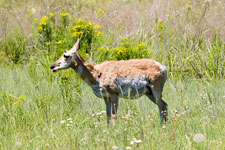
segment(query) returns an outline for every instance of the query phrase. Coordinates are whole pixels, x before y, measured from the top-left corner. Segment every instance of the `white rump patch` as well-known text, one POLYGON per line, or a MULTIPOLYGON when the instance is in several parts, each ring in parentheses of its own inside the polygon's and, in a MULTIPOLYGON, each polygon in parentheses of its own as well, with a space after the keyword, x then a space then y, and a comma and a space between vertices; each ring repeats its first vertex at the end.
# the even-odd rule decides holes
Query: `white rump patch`
POLYGON ((166 71, 166 66, 163 65, 156 61, 154 61, 160 68, 161 71, 164 72, 166 71))

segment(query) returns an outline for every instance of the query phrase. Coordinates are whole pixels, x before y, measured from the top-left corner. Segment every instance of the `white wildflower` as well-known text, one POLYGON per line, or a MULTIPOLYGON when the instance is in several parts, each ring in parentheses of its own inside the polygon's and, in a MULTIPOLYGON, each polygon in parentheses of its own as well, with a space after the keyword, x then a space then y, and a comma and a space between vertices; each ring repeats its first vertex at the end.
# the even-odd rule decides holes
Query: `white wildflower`
POLYGON ((142 140, 137 140, 134 142, 138 143, 142 143, 142 140))
POLYGON ((126 150, 131 150, 133 148, 129 147, 126 147, 126 150))
POLYGON ((138 140, 135 138, 134 137, 133 141, 130 142, 131 146, 132 145, 135 143, 138 143, 136 144, 141 143, 142 143, 142 140, 138 140))
POLYGON ((193 141, 197 143, 204 141, 204 135, 200 133, 196 134, 195 134, 193 138, 193 141))
POLYGON ((118 149, 118 147, 116 146, 111 147, 114 149, 118 149))
POLYGON ((106 113, 106 111, 102 111, 98 113, 95 114, 98 116, 104 114, 102 113, 106 113))
POLYGON ((16 143, 17 146, 21 146, 22 144, 22 142, 18 141, 16 143))
POLYGON ((135 141, 131 141, 130 144, 133 145, 135 141))
POLYGON ((69 118, 66 120, 71 121, 72 121, 72 118, 69 118))
POLYGON ((67 124, 68 127, 72 127, 72 124, 67 124))
POLYGON ((63 120, 59 122, 61 123, 59 124, 63 124, 67 121, 63 120))

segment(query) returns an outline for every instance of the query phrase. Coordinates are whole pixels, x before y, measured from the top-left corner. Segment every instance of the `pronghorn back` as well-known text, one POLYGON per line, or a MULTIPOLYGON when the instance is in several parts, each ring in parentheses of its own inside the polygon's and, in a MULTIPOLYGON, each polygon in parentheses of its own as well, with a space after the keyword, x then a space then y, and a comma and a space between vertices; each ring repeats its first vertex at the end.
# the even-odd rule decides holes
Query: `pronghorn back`
POLYGON ((102 63, 98 65, 95 65, 95 69, 102 73, 99 81, 101 83, 99 83, 101 87, 110 86, 115 84, 116 79, 120 79, 125 77, 128 78, 137 78, 140 76, 145 77, 149 82, 154 83, 159 77, 163 75, 164 71, 166 70, 164 66, 157 62, 151 59, 131 59, 133 60, 121 61, 107 61, 102 63))

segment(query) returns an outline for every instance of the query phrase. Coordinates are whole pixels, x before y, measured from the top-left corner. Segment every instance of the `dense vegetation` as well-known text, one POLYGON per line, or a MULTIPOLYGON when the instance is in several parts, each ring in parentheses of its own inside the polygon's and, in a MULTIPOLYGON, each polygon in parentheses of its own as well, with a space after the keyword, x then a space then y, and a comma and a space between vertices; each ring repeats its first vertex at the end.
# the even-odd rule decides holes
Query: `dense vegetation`
POLYGON ((19 0, 1 0, 0 5, 0 85, 0 149, 143 149, 223 149, 223 142, 225 138, 224 126, 225 72, 225 4, 223 0, 214 1, 206 0, 173 0, 149 0, 118 0, 114 1, 108 0, 88 0, 72 1, 46 0, 39 1, 19 0), (77 38, 81 38, 81 46, 80 53, 84 59, 91 63, 100 63, 107 60, 126 60, 136 58, 152 58, 167 66, 168 72, 168 80, 165 86, 163 97, 169 105, 169 120, 167 124, 160 125, 157 107, 145 97, 135 100, 129 100, 121 99, 116 129, 107 128, 104 102, 93 95, 91 89, 70 69, 53 74, 49 68, 52 63, 62 54, 64 50, 72 47, 77 38))

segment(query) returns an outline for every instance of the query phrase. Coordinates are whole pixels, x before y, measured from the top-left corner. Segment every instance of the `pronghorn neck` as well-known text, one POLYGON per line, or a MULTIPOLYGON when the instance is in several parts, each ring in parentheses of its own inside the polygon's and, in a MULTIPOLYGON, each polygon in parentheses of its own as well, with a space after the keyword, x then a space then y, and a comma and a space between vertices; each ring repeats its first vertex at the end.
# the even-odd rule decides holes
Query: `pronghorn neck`
POLYGON ((72 66, 71 66, 80 77, 91 86, 92 85, 97 83, 96 79, 95 74, 96 76, 97 72, 94 67, 95 66, 84 61, 84 59, 77 53, 74 57, 74 59, 72 59, 72 66))

